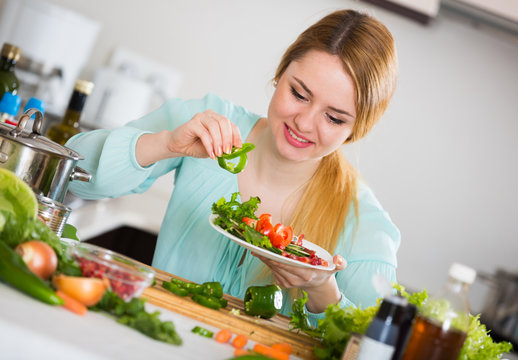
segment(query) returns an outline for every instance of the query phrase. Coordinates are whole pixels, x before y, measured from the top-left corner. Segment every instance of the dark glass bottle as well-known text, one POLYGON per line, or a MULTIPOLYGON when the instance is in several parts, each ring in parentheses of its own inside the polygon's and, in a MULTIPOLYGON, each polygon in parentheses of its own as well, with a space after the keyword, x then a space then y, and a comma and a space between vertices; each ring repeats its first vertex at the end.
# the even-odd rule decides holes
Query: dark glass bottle
POLYGON ((4 93, 9 92, 16 96, 19 86, 19 81, 17 77, 14 72, 15 66, 21 55, 21 49, 13 45, 8 43, 4 43, 1 51, 0 64, 0 99, 3 97, 4 93))
POLYGON ((88 96, 93 89, 94 85, 93 83, 83 80, 77 80, 75 84, 73 93, 64 116, 61 123, 53 125, 48 131, 46 135, 49 139, 59 144, 64 145, 69 138, 81 132, 79 125, 79 122, 84 105, 88 96))
POLYGON ((401 297, 394 296, 384 298, 376 315, 368 327, 360 347, 357 360, 369 360, 373 359, 380 360, 393 360, 400 337, 407 333, 408 322, 407 315, 409 309, 407 300, 401 297))

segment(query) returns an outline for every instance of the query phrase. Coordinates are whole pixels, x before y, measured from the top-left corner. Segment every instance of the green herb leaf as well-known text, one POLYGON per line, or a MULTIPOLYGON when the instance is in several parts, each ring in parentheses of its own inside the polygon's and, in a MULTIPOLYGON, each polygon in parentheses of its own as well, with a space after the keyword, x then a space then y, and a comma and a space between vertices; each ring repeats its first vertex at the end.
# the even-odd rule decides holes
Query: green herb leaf
MULTIPOLYGON (((340 359, 352 331, 363 335, 378 310, 382 299, 378 299, 378 304, 364 309, 353 307, 341 308, 337 305, 329 305, 325 311, 325 319, 319 320, 317 328, 309 326, 308 317, 304 310, 304 306, 307 301, 307 296, 305 292, 303 297, 295 300, 292 306, 292 317, 290 323, 294 329, 298 329, 315 338, 321 340, 323 348, 315 348, 315 355, 320 359, 340 359)), ((470 327, 468 331, 466 340, 459 356, 459 360, 499 360, 502 354, 511 351, 512 345, 507 342, 494 343, 485 326, 479 322, 479 315, 470 315, 470 327)), ((411 303, 420 308, 428 297, 426 290, 410 294, 400 284, 393 284, 394 288, 411 303)))
POLYGON ((63 230, 62 235, 63 238, 66 238, 75 240, 79 240, 79 238, 77 236, 77 230, 73 225, 66 223, 63 230))
POLYGON ((156 311, 152 313, 145 311, 145 299, 134 298, 127 303, 115 293, 108 290, 98 304, 90 309, 100 311, 104 311, 118 318, 117 321, 122 324, 126 325, 154 339, 164 342, 176 345, 182 345, 182 340, 175 330, 174 324, 170 321, 162 321, 158 318, 160 313, 156 311))

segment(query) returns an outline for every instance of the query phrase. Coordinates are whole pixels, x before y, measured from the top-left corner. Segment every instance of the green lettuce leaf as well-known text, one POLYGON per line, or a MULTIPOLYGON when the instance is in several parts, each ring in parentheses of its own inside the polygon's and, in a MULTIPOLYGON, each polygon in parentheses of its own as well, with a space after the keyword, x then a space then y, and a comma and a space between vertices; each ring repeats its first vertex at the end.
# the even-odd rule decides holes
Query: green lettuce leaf
MULTIPOLYGON (((305 291, 303 297, 295 300, 292 306, 291 322, 292 330, 299 330, 321 341, 322 347, 315 347, 315 355, 320 359, 340 359, 352 332, 364 334, 377 312, 382 299, 378 299, 377 305, 362 309, 354 307, 341 308, 337 305, 329 305, 325 311, 325 318, 318 321, 317 328, 309 325, 308 317, 304 310, 304 305, 308 299, 305 291)), ((470 326, 467 334, 467 338, 460 353, 459 360, 499 360, 502 354, 511 351, 512 345, 507 342, 494 342, 485 326, 480 323, 479 316, 470 315, 470 326)), ((428 297, 426 290, 409 294, 402 285, 394 284, 395 289, 412 304, 416 305, 419 310, 428 297)))

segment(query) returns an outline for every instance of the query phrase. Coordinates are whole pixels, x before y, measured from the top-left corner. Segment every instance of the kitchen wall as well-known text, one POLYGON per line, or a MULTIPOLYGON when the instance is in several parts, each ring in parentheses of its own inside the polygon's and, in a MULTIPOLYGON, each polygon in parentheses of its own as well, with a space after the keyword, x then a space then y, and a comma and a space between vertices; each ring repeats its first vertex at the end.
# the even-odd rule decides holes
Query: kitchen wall
MULTIPOLYGON (((206 1, 154 0, 131 2, 120 0, 48 0, 98 20, 102 23, 101 33, 83 75, 90 78, 95 69, 105 64, 116 47, 122 46, 180 71, 183 79, 177 95, 184 97, 199 97, 210 91, 264 114, 272 91, 269 82, 283 51, 299 32, 331 10, 350 7, 365 10, 381 19, 395 35, 399 54, 400 72, 399 84, 390 109, 368 138, 346 149, 346 153, 373 189, 402 232, 402 243, 399 253, 399 280, 410 287, 436 290, 443 282, 449 265, 454 261, 464 262, 481 271, 492 272, 500 266, 516 273, 518 252, 518 189, 518 117, 516 113, 518 101, 518 38, 442 13, 430 26, 423 26, 399 16, 361 2, 342 0, 322 0, 206 1)), ((474 307, 478 306, 486 287, 478 284, 472 291, 474 307)))

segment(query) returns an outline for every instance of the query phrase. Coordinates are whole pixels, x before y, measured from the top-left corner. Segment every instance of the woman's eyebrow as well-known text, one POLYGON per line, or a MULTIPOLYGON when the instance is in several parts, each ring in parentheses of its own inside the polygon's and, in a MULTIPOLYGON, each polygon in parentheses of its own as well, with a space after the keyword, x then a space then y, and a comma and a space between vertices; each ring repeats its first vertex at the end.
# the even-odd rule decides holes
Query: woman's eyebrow
MULTIPOLYGON (((313 96, 313 94, 311 91, 303 81, 296 77, 294 77, 294 78, 305 91, 311 96, 313 96)), ((331 110, 340 114, 349 116, 353 118, 355 117, 350 113, 344 110, 339 109, 334 107, 329 106, 328 108, 331 110)))
POLYGON ((309 88, 308 88, 304 82, 296 77, 294 77, 294 78, 305 91, 311 96, 313 96, 313 94, 309 88))
POLYGON ((339 109, 329 106, 328 108, 331 110, 341 114, 349 116, 353 118, 355 117, 350 113, 344 110, 339 109))

